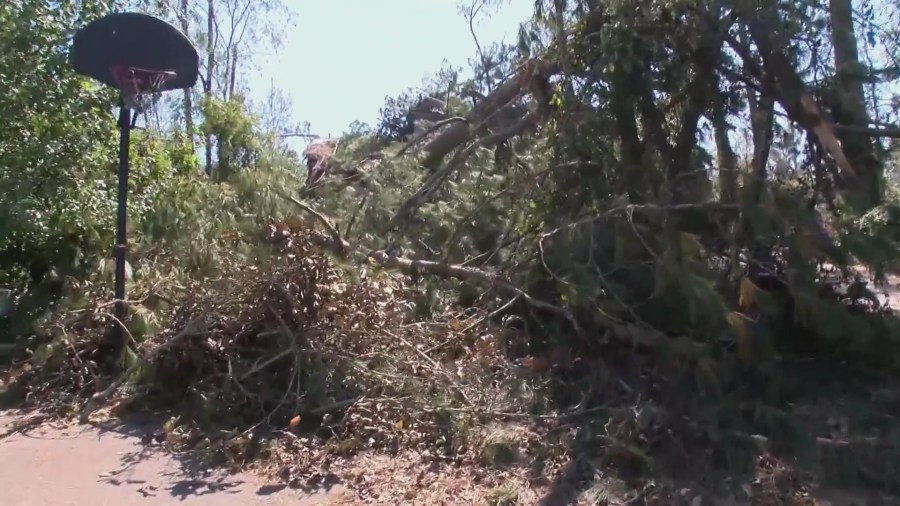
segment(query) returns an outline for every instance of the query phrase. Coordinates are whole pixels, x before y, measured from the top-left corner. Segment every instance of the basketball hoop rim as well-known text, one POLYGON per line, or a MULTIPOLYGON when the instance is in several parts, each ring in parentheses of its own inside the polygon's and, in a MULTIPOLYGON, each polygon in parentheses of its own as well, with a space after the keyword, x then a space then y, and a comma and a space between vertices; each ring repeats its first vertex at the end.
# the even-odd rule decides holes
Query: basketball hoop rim
POLYGON ((153 70, 134 66, 118 65, 114 65, 109 68, 120 92, 133 96, 139 96, 158 92, 162 88, 166 81, 177 77, 177 72, 172 70, 153 70), (128 85, 135 85, 127 80, 132 78, 126 77, 127 72, 131 72, 133 76, 141 80, 145 79, 148 81, 139 83, 143 87, 133 90, 127 88, 128 85))

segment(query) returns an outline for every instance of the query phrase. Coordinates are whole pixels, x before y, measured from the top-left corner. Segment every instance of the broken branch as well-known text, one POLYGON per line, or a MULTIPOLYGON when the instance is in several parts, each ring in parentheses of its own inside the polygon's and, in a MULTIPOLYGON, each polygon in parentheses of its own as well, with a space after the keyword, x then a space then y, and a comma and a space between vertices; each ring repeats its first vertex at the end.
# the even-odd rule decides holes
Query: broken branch
POLYGON ((295 198, 289 195, 286 195, 276 191, 277 194, 296 205, 300 209, 316 218, 326 229, 330 235, 335 249, 340 254, 346 254, 349 250, 350 246, 348 242, 343 239, 337 228, 330 219, 320 213, 311 207, 295 198))
POLYGON ((379 264, 385 267, 398 269, 408 275, 419 272, 424 272, 444 278, 453 278, 470 281, 485 286, 495 288, 512 296, 520 298, 533 307, 547 311, 561 317, 567 321, 580 336, 584 336, 583 330, 570 312, 564 308, 535 299, 523 290, 495 275, 476 269, 460 265, 446 264, 424 260, 414 260, 396 256, 390 256, 383 251, 376 251, 369 254, 369 257, 379 264))

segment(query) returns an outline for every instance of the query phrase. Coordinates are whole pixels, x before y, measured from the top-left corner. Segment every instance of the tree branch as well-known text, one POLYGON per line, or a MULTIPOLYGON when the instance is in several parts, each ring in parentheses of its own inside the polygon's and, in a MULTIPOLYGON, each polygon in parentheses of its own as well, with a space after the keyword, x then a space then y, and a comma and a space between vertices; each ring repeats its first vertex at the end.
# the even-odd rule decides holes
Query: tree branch
POLYGON ((857 125, 834 124, 832 127, 835 132, 842 133, 854 133, 879 138, 891 138, 896 139, 900 138, 900 127, 885 127, 881 128, 857 125))
POLYGON ((489 135, 480 138, 465 149, 457 152, 445 166, 428 177, 417 192, 407 199, 400 207, 391 220, 390 227, 396 227, 411 217, 415 212, 440 186, 468 157, 474 150, 480 147, 497 144, 523 132, 536 125, 542 115, 540 111, 535 111, 528 114, 518 122, 505 130, 489 135))
MULTIPOLYGON (((372 252, 367 256, 383 267, 398 269, 406 275, 416 275, 421 272, 444 278, 454 278, 472 282, 491 288, 495 288, 511 297, 524 301, 532 307, 543 310, 565 319, 582 339, 586 339, 587 335, 569 310, 534 298, 523 290, 495 275, 476 269, 460 265, 446 264, 423 260, 415 260, 389 255, 382 250, 372 252)), ((652 350, 669 349, 685 357, 696 358, 707 354, 707 346, 686 337, 672 337, 656 330, 631 323, 619 323, 606 319, 598 323, 607 330, 606 337, 633 346, 642 346, 652 350)))
POLYGON ((474 268, 451 264, 447 264, 424 260, 413 260, 389 255, 380 249, 367 255, 380 265, 385 267, 398 269, 408 275, 412 275, 419 272, 424 272, 444 278, 454 278, 474 282, 485 287, 496 288, 510 296, 519 298, 535 308, 545 310, 565 319, 581 337, 585 337, 583 331, 571 312, 564 308, 538 300, 514 285, 491 274, 474 268))
POLYGON ((448 154, 471 138, 480 126, 498 110, 524 93, 532 75, 537 72, 542 74, 559 72, 558 66, 552 63, 548 63, 538 60, 530 60, 519 66, 520 72, 515 76, 505 81, 492 92, 485 96, 483 100, 477 103, 465 117, 466 122, 457 122, 447 128, 427 144, 423 149, 427 154, 422 163, 428 169, 434 170, 448 154))
POLYGON ((847 158, 832 128, 823 115, 800 77, 792 67, 786 56, 778 49, 772 38, 772 31, 769 24, 753 16, 747 23, 750 34, 760 53, 765 71, 775 79, 779 93, 778 100, 792 119, 806 129, 813 132, 821 144, 830 154, 845 177, 856 178, 857 174, 847 158))
POLYGON ((340 255, 345 255, 349 252, 350 244, 342 238, 341 234, 331 220, 306 204, 289 195, 286 195, 276 190, 275 193, 296 205, 298 208, 311 215, 326 228, 331 238, 333 247, 340 255))

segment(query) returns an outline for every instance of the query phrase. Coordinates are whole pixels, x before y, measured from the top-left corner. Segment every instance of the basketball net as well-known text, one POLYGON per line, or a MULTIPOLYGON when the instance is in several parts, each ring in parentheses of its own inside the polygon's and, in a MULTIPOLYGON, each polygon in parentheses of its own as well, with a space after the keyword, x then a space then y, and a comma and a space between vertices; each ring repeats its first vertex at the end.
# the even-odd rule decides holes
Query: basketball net
POLYGON ((155 103, 158 98, 160 88, 168 80, 175 77, 175 73, 170 71, 155 71, 131 67, 115 66, 111 70, 121 92, 121 96, 125 106, 140 113, 144 111, 155 103), (148 94, 154 97, 148 99, 148 94))

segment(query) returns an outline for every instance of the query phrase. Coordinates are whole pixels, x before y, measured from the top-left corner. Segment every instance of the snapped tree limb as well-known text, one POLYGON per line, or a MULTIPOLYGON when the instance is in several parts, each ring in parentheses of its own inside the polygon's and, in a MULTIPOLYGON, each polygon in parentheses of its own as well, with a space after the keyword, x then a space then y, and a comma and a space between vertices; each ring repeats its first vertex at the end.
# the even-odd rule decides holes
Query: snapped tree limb
POLYGON ((448 125, 459 122, 467 122, 468 120, 463 117, 452 117, 439 121, 408 142, 395 156, 399 157, 405 154, 420 143, 426 138, 433 133, 448 125))
POLYGON ((480 138, 463 150, 457 152, 445 166, 431 174, 417 191, 404 202, 397 211, 391 221, 391 227, 399 227, 415 214, 416 210, 429 199, 440 186, 477 148, 502 142, 535 126, 541 117, 541 112, 535 111, 528 114, 517 123, 502 131, 480 138))
POLYGON ((821 144, 833 158, 842 174, 848 178, 854 178, 858 175, 847 158, 833 129, 827 121, 803 82, 784 54, 778 49, 773 38, 772 31, 767 23, 754 16, 747 20, 750 35, 758 49, 766 72, 774 78, 778 91, 778 100, 790 117, 804 128, 813 132, 821 144))
POLYGON ((426 155, 422 163, 428 169, 434 170, 448 154, 461 145, 472 138, 479 125, 481 125, 500 109, 526 92, 531 78, 537 75, 547 75, 559 72, 558 64, 544 62, 535 58, 520 65, 520 72, 515 76, 507 80, 477 103, 465 117, 465 121, 454 122, 424 146, 426 155))
POLYGON ((325 244, 333 249, 337 253, 343 256, 349 253, 350 248, 350 244, 342 238, 341 234, 331 220, 306 204, 291 196, 276 192, 279 195, 292 203, 305 212, 311 215, 326 228, 330 237, 330 244, 325 244))

